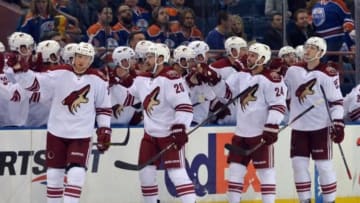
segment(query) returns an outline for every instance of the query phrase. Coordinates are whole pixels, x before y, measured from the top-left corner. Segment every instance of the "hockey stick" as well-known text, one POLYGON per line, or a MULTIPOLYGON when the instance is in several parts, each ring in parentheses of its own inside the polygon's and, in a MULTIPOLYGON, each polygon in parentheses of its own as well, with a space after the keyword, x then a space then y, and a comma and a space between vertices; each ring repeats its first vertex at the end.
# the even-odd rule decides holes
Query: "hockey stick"
MULTIPOLYGON (((127 133, 123 142, 114 142, 110 143, 110 146, 123 146, 127 145, 128 141, 129 141, 130 133, 130 125, 128 125, 127 128, 127 133)), ((99 143, 93 143, 93 145, 97 145, 99 143)))
MULTIPOLYGON (((338 133, 333 123, 333 120, 331 115, 329 106, 327 98, 324 90, 321 84, 320 87, 320 88, 324 99, 326 104, 325 103, 326 107, 327 113, 329 117, 331 124, 331 129, 336 133, 334 134, 338 134, 338 133)), ((338 143, 338 145, 341 155, 342 158, 347 172, 347 174, 350 180, 352 179, 352 176, 349 167, 345 158, 345 156, 342 148, 341 143, 338 143)))
MULTIPOLYGON (((239 155, 246 156, 250 155, 266 143, 262 138, 261 141, 261 142, 257 144, 257 145, 250 149, 244 149, 240 147, 227 143, 224 147, 230 151, 234 152, 239 155)), ((289 122, 279 129, 279 133, 304 115, 318 105, 325 101, 324 99, 321 99, 319 100, 300 113, 289 122)))
MULTIPOLYGON (((145 162, 139 165, 135 164, 128 163, 120 160, 115 161, 114 165, 118 168, 129 170, 133 170, 137 171, 142 169, 148 165, 152 163, 158 159, 166 152, 173 147, 174 147, 175 143, 170 144, 164 148, 158 153, 145 162)), ((197 125, 186 134, 190 135, 195 131, 200 127, 210 121, 211 119, 224 110, 231 104, 237 100, 246 90, 245 90, 230 100, 220 108, 212 114, 207 117, 207 118, 197 125)))

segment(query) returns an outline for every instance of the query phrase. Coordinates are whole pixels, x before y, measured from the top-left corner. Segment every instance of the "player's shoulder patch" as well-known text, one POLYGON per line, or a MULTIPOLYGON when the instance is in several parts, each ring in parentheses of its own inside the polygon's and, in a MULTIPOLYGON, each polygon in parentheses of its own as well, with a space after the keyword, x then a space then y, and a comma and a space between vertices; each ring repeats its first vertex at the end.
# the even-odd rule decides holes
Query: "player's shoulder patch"
POLYGON ((280 74, 276 72, 268 70, 264 70, 262 73, 266 78, 273 82, 277 83, 282 81, 282 78, 280 74))

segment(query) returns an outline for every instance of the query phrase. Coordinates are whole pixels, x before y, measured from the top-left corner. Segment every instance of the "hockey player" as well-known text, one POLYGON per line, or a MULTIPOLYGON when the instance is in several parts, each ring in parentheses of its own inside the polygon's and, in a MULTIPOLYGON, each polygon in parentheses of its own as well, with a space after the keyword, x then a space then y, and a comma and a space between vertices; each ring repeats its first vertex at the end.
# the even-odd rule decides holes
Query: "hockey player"
MULTIPOLYGON (((246 69, 247 47, 247 43, 242 37, 233 36, 226 39, 224 45, 226 53, 226 57, 220 59, 210 64, 210 68, 211 68, 220 75, 222 79, 225 80, 232 74, 241 70, 246 69)), ((229 106, 229 112, 223 112, 229 114, 225 116, 221 115, 218 119, 218 123, 222 124, 226 123, 228 124, 232 124, 236 123, 236 109, 234 104, 229 106)), ((214 112, 223 105, 221 104, 226 102, 220 98, 220 102, 216 100, 212 102, 211 107, 211 111, 214 112)))
POLYGON ((146 66, 148 65, 146 64, 145 63, 146 57, 145 55, 147 51, 148 47, 149 47, 154 44, 153 43, 153 42, 146 40, 141 40, 136 44, 135 49, 136 57, 135 57, 137 61, 135 69, 138 72, 145 72, 150 68, 146 66))
POLYGON ((179 74, 183 76, 186 82, 190 96, 191 101, 193 106, 193 115, 194 115, 193 119, 192 124, 197 124, 201 122, 207 118, 209 111, 210 103, 216 96, 209 85, 203 82, 200 76, 200 72, 198 71, 197 67, 192 67, 194 66, 195 52, 190 48, 184 45, 180 45, 174 50, 173 55, 174 61, 173 68, 178 71, 179 74))
POLYGON ((75 52, 77 45, 76 43, 70 43, 66 45, 61 51, 61 63, 64 64, 69 64, 69 65, 73 64, 73 60, 74 58, 75 52))
POLYGON ((293 65, 298 62, 297 61, 296 51, 293 47, 289 46, 284 46, 279 50, 278 57, 281 58, 286 65, 288 67, 293 65))
POLYGON ((214 87, 213 89, 217 96, 229 99, 240 94, 240 101, 236 103, 236 123, 235 134, 232 139, 232 145, 246 149, 250 149, 260 143, 265 143, 258 150, 247 156, 238 155, 236 152, 230 151, 228 158, 229 165, 228 178, 228 199, 230 203, 238 203, 241 199, 244 183, 243 183, 248 164, 252 160, 260 179, 261 184, 262 202, 267 203, 275 203, 276 184, 274 162, 274 148, 273 143, 277 142, 277 137, 279 129, 279 125, 283 118, 286 107, 285 101, 287 89, 280 75, 265 68, 265 66, 270 59, 271 53, 269 46, 261 43, 254 43, 249 47, 247 60, 248 70, 239 71, 232 74, 225 80, 220 79, 220 75, 209 68, 206 73, 207 82, 214 87))
MULTIPOLYGON (((170 57, 170 52, 166 44, 156 43, 148 48, 145 64, 152 69, 136 77, 133 84, 129 89, 129 96, 134 96, 140 99, 144 108, 144 129, 145 133, 140 145, 139 160, 139 164, 142 164, 169 145, 175 143, 174 147, 170 149, 162 156, 162 160, 171 180, 175 186, 179 197, 183 203, 194 203, 196 197, 193 183, 189 178, 185 169, 184 145, 189 140, 185 130, 189 129, 193 115, 193 111, 189 97, 183 80, 178 73, 165 65, 168 61, 170 57)), ((147 166, 139 171, 142 192, 145 203, 156 203, 158 198, 158 188, 156 178, 156 168, 160 162, 157 162, 147 166)), ((128 103, 125 105, 132 105, 131 100, 127 99, 128 103)))
MULTIPOLYGON (((132 76, 130 71, 134 65, 135 59, 135 53, 133 49, 125 46, 121 46, 114 49, 112 56, 113 61, 116 66, 111 81, 110 88, 110 92, 112 104, 113 115, 112 119, 112 123, 123 124, 138 125, 142 120, 142 108, 135 108, 132 106, 124 106, 125 99, 127 95, 128 86, 129 88, 132 83, 134 72, 132 76)), ((133 102, 136 104, 137 102, 133 102)))
POLYGON ((96 131, 97 137, 97 147, 100 152, 104 152, 109 148, 111 132, 110 124, 111 114, 111 110, 110 97, 108 89, 108 83, 97 70, 88 68, 93 61, 95 54, 95 50, 91 44, 80 42, 76 49, 74 61, 72 66, 68 65, 61 65, 52 71, 42 74, 36 74, 23 65, 23 60, 28 60, 21 58, 19 62, 12 66, 17 80, 21 86, 30 91, 35 89, 41 92, 48 92, 52 93, 52 103, 47 128, 48 128, 46 148, 47 186, 47 203, 58 203, 62 202, 62 197, 64 203, 75 203, 79 202, 80 197, 86 174, 87 161, 91 146, 91 139, 95 122, 95 119, 98 127, 96 131), (67 175, 67 183, 64 187, 64 178, 65 172, 67 175))
POLYGON ((351 92, 346 95, 344 99, 344 116, 347 120, 352 121, 360 121, 360 100, 359 102, 360 94, 360 85, 358 85, 352 89, 351 92))
POLYGON ((321 87, 324 89, 326 100, 304 115, 291 125, 292 129, 291 138, 291 151, 290 153, 294 175, 295 184, 299 198, 301 203, 310 203, 311 193, 311 179, 309 169, 310 156, 311 156, 319 173, 319 179, 324 202, 327 203, 334 202, 336 197, 336 176, 332 161, 332 146, 331 142, 340 143, 344 140, 344 126, 343 117, 344 113, 343 106, 343 98, 340 91, 339 73, 334 68, 320 62, 320 59, 325 55, 327 48, 325 40, 318 37, 311 37, 305 42, 304 49, 304 57, 305 63, 289 67, 284 79, 289 89, 288 96, 290 100, 290 120, 301 113, 307 108, 323 98, 321 87), (328 102, 330 108, 331 120, 329 118, 325 102, 328 102))
MULTIPOLYGON (((32 127, 37 127, 46 125, 49 115, 52 99, 50 95, 46 92, 42 92, 41 94, 39 90, 33 90, 29 99, 29 114, 25 126, 32 127)), ((60 58, 60 45, 57 41, 51 40, 46 40, 40 42, 37 46, 36 51, 37 55, 41 55, 42 59, 42 63, 37 65, 33 70, 37 72, 36 74, 43 74, 43 73, 53 69, 58 65, 60 58)))

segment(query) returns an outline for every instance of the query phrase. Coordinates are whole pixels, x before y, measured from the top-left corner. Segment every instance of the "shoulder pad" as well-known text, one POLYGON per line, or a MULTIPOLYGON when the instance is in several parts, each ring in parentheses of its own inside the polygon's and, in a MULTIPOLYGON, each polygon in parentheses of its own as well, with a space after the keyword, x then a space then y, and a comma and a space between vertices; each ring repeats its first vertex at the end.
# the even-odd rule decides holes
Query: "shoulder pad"
POLYGON ((328 64, 320 64, 317 69, 322 72, 331 77, 337 76, 338 74, 338 72, 335 67, 327 65, 328 64))
POLYGON ((276 72, 268 70, 264 70, 262 73, 266 78, 273 82, 277 83, 282 81, 282 79, 281 75, 276 72))

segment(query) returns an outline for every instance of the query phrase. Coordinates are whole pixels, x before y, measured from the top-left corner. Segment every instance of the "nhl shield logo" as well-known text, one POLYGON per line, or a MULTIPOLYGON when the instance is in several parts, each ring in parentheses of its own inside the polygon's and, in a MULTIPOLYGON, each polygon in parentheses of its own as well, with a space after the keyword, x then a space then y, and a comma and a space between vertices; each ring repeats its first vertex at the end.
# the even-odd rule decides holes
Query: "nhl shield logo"
POLYGON ((324 8, 314 8, 312 12, 312 14, 313 22, 315 26, 319 26, 323 24, 326 18, 326 17, 325 13, 324 8))

